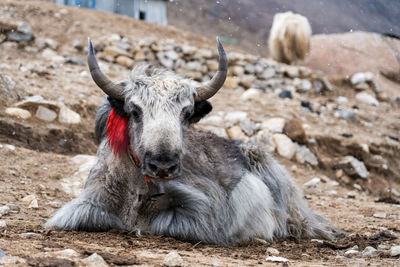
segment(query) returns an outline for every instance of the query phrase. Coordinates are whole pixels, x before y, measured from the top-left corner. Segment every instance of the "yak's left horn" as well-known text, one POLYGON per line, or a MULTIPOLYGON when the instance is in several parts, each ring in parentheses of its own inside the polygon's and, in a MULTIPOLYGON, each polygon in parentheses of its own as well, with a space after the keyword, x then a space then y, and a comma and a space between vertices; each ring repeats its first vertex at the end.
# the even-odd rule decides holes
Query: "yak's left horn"
POLYGON ((99 88, 103 90, 106 94, 113 98, 121 100, 124 100, 123 93, 124 87, 111 81, 105 74, 103 74, 99 67, 97 60, 95 56, 94 49, 91 41, 89 37, 88 40, 88 63, 90 71, 92 78, 99 88))
POLYGON ((217 36, 217 40, 219 55, 219 63, 218 70, 211 80, 198 88, 197 89, 197 95, 195 99, 196 102, 198 102, 209 99, 210 98, 218 92, 218 91, 223 85, 226 79, 227 74, 228 62, 224 49, 218 37, 217 36))

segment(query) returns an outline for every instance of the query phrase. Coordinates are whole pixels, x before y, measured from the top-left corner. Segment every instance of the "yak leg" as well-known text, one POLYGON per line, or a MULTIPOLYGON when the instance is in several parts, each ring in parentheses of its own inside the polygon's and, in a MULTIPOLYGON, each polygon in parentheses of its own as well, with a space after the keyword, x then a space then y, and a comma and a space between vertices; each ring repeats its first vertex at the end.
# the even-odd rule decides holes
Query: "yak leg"
POLYGON ((46 222, 45 227, 53 229, 62 230, 89 231, 106 231, 110 229, 126 229, 118 216, 109 211, 109 207, 106 206, 103 200, 109 199, 107 193, 92 186, 85 189, 78 198, 75 199, 65 205, 54 214, 53 217, 46 222))

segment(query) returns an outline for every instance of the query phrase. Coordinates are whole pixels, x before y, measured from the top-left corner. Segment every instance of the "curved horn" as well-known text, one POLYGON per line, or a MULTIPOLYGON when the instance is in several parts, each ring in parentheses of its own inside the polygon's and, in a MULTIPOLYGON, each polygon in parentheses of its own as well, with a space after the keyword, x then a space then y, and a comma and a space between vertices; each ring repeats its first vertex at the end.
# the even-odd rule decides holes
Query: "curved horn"
POLYGON ((97 60, 95 56, 94 49, 90 38, 88 38, 88 63, 90 71, 92 78, 99 88, 103 90, 106 94, 113 98, 118 99, 124 101, 123 92, 124 87, 118 84, 113 83, 111 80, 109 80, 105 74, 103 74, 99 67, 97 60))
POLYGON ((197 89, 197 95, 195 99, 196 102, 198 102, 209 99, 210 98, 218 92, 218 91, 223 85, 226 79, 227 73, 228 61, 223 47, 218 37, 217 38, 217 42, 219 54, 219 63, 218 70, 211 80, 198 88, 197 89))

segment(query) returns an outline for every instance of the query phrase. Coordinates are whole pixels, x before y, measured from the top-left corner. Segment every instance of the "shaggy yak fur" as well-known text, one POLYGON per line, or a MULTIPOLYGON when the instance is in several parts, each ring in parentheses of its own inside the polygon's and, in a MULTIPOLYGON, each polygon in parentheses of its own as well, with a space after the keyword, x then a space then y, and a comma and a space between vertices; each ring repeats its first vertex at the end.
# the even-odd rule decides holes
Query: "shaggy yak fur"
POLYGON ((310 24, 305 16, 294 14, 290 11, 288 12, 275 14, 270 32, 268 44, 269 48, 269 56, 279 62, 290 64, 296 64, 307 57, 310 51, 310 45, 312 32, 310 24))
POLYGON ((309 209, 300 191, 286 170, 268 153, 261 147, 220 137, 210 132, 197 130, 191 126, 211 111, 211 104, 206 101, 195 101, 196 90, 192 82, 164 69, 142 66, 133 69, 129 78, 119 83, 124 87, 123 93, 124 99, 105 98, 97 113, 95 121, 95 132, 100 143, 97 153, 97 162, 93 167, 79 197, 73 200, 58 210, 44 226, 52 229, 82 231, 106 231, 112 228, 173 237, 186 241, 210 243, 226 246, 258 238, 270 241, 289 237, 334 239, 337 229, 321 216, 309 209), (143 169, 148 151, 155 153, 161 150, 177 154, 180 161, 180 175, 171 179, 162 179, 147 176, 143 169))

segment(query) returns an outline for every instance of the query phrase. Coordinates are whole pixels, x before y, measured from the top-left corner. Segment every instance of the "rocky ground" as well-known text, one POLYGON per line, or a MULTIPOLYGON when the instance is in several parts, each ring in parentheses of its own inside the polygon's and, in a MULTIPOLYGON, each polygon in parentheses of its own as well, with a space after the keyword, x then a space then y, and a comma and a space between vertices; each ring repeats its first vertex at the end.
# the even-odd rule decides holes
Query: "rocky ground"
MULTIPOLYGON (((217 66, 216 44, 212 41, 177 29, 146 24, 124 17, 91 11, 61 7, 46 3, 0 0, 0 158, 2 163, 0 171, 0 248, 7 256, 0 258, 0 264, 53 266, 58 265, 168 265, 207 265, 220 266, 243 265, 275 265, 274 260, 290 260, 286 264, 298 266, 337 266, 348 265, 397 266, 399 261, 400 213, 399 199, 400 195, 400 101, 396 89, 380 82, 378 68, 360 69, 347 75, 340 73, 327 76, 315 68, 289 66, 247 54, 226 46, 230 63, 229 76, 224 87, 212 100, 214 111, 195 127, 212 131, 219 135, 261 145, 276 156, 289 170, 298 184, 303 187, 306 198, 311 206, 349 234, 346 238, 337 242, 327 242, 319 240, 285 240, 271 244, 259 240, 229 248, 181 242, 170 238, 145 236, 138 237, 133 233, 114 231, 103 233, 76 233, 45 230, 42 225, 55 210, 78 193, 91 165, 97 148, 93 133, 93 122, 96 109, 103 97, 90 78, 85 62, 87 36, 91 36, 103 71, 116 80, 127 77, 130 68, 139 62, 149 62, 163 66, 191 78, 197 83, 210 79, 217 66)), ((313 55, 312 62, 318 62, 313 55)))

